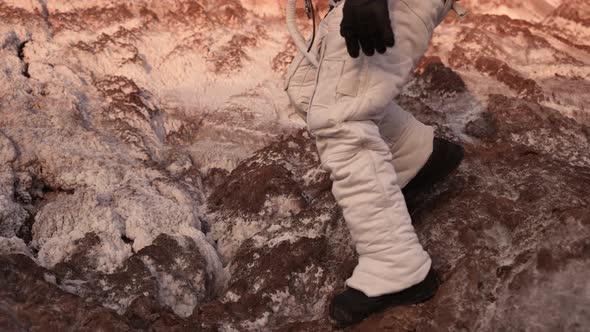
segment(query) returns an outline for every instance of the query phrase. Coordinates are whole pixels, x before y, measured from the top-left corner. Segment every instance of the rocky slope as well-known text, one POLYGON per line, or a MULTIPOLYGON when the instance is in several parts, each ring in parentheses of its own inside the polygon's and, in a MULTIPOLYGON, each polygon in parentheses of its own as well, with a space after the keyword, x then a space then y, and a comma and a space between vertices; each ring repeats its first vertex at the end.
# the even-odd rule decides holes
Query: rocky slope
MULTIPOLYGON (((330 191, 330 181, 319 165, 313 142, 288 104, 281 82, 294 50, 282 26, 282 2, 273 0, 159 1, 29 1, 1 0, 0 5, 0 301, 0 331, 95 330, 315 331, 332 329, 326 313, 327 302, 353 270, 356 258, 349 235, 330 191)), ((590 284, 585 276, 590 272, 590 116, 586 105, 590 102, 590 6, 584 1, 533 0, 517 3, 499 0, 462 0, 473 12, 461 22, 452 13, 436 33, 429 51, 398 101, 423 121, 436 126, 438 134, 466 145, 466 160, 452 178, 420 196, 410 198, 416 230, 445 280, 438 294, 426 304, 384 311, 351 329, 361 331, 512 331, 584 331, 590 324, 590 284)))

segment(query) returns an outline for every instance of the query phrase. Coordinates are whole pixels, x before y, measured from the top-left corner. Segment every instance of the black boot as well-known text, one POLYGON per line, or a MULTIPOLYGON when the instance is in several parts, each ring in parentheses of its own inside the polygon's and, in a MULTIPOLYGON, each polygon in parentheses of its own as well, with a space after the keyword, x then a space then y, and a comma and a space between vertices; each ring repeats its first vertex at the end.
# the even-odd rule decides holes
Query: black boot
POLYGON ((372 314, 381 311, 386 308, 395 306, 413 304, 423 302, 433 297, 440 283, 440 281, 436 273, 431 269, 423 281, 409 288, 396 293, 388 294, 376 297, 368 297, 363 292, 350 288, 334 297, 330 304, 329 311, 330 317, 337 323, 339 327, 346 327, 358 323, 372 314))
POLYGON ((459 166, 464 156, 464 151, 463 147, 459 145, 441 138, 434 138, 433 145, 433 152, 425 164, 417 174, 402 190, 407 202, 411 203, 412 199, 421 192, 430 188, 436 183, 445 178, 459 166))

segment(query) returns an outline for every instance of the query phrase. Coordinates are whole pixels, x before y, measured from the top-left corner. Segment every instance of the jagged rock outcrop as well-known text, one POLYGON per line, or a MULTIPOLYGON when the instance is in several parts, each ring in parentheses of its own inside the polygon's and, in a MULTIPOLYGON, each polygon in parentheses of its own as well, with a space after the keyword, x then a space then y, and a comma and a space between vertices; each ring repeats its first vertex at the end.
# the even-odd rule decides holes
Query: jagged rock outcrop
MULTIPOLYGON (((434 299, 423 305, 389 310, 369 319, 351 330, 366 331, 433 330, 475 330, 492 331, 529 328, 534 325, 543 330, 581 330, 589 323, 583 311, 590 299, 576 295, 589 291, 584 275, 590 261, 590 205, 586 198, 590 193, 590 159, 587 154, 590 128, 536 103, 512 97, 492 95, 485 110, 458 134, 466 138, 466 159, 458 172, 443 184, 415 199, 417 210, 413 217, 420 238, 433 257, 435 266, 443 278, 443 285, 434 299), (566 283, 571 285, 572 292, 562 293, 566 283), (562 306, 570 306, 573 311, 564 311, 562 306)), ((284 182, 292 181, 282 192, 288 195, 305 192, 305 183, 298 182, 302 160, 282 166, 294 155, 290 148, 300 144, 301 136, 295 136, 262 150, 233 171, 218 190, 229 190, 231 194, 221 195, 225 200, 215 206, 221 219, 233 221, 214 224, 232 228, 222 230, 220 243, 232 239, 232 246, 239 246, 229 265, 232 276, 227 294, 220 300, 201 307, 198 319, 212 329, 228 324, 238 330, 251 328, 257 322, 271 329, 330 330, 331 326, 326 317, 327 299, 343 285, 343 277, 348 276, 355 264, 354 256, 341 215, 329 194, 329 186, 323 186, 321 205, 329 204, 327 210, 314 204, 299 206, 299 214, 266 222, 263 208, 248 210, 253 206, 251 193, 258 193, 257 187, 241 187, 237 184, 247 174, 266 173, 269 165, 284 182), (253 235, 240 243, 232 232, 244 233, 247 228, 253 235), (245 211, 234 202, 246 202, 245 211), (292 173, 284 172, 284 168, 296 170, 292 173), (248 195, 248 199, 233 198, 248 195)), ((416 87, 455 103, 470 97, 467 90, 447 91, 438 83, 456 80, 458 76, 432 58, 399 101, 408 107, 420 107, 419 118, 426 122, 436 119, 439 135, 450 136, 454 120, 450 117, 438 117, 437 111, 423 106, 421 97, 411 97, 416 87)), ((265 198, 270 201, 278 189, 266 187, 265 198)), ((304 169, 315 170, 317 161, 304 169)), ((265 186, 275 183, 269 175, 265 186)), ((305 196, 316 202, 315 195, 305 196)), ((309 151, 302 146, 295 151, 309 151)))

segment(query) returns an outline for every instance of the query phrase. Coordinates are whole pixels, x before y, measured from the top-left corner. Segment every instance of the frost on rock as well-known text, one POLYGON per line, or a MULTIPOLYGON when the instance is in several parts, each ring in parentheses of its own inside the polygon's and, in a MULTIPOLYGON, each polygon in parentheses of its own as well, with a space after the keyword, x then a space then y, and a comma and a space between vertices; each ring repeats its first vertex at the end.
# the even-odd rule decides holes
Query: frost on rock
POLYGON ((212 220, 211 236, 217 241, 220 252, 227 261, 230 278, 224 299, 203 306, 198 318, 208 328, 231 328, 239 330, 273 329, 283 325, 285 321, 295 321, 323 319, 323 307, 332 291, 338 287, 354 265, 355 254, 346 228, 330 192, 330 183, 326 173, 321 171, 315 148, 307 133, 303 131, 268 146, 241 163, 209 196, 212 220), (290 213, 269 213, 269 201, 280 204, 274 211, 290 209, 290 213), (309 173, 312 168, 319 174, 311 180, 303 175, 309 173), (298 197, 297 209, 292 209, 293 201, 284 197, 298 197), (233 316, 228 317, 221 312, 236 312, 233 316))
POLYGON ((17 237, 5 238, 7 237, 0 237, 0 255, 21 254, 27 255, 28 256, 32 256, 28 248, 23 240, 17 237))
POLYGON ((29 216, 26 210, 20 205, 12 200, 13 193, 0 193, 0 236, 9 237, 16 236, 19 230, 22 226, 25 221, 29 216))
POLYGON ((176 256, 171 260, 163 260, 153 249, 145 251, 140 257, 152 276, 156 278, 158 286, 158 297, 161 303, 169 307, 178 315, 182 317, 189 317, 196 306, 219 295, 223 289, 227 278, 213 248, 201 238, 195 239, 188 237, 182 237, 172 238, 164 236, 159 238, 155 244, 155 249, 165 245, 168 250, 174 249, 180 253, 169 252, 176 256))
POLYGON ((258 151, 235 168, 225 180, 217 185, 208 197, 208 206, 213 210, 211 235, 218 243, 220 253, 225 260, 231 258, 244 240, 251 238, 264 229, 283 224, 288 227, 293 226, 294 217, 302 211, 310 209, 310 203, 320 203, 315 197, 326 193, 331 188, 327 173, 321 170, 315 147, 306 132, 301 131, 291 137, 258 151), (304 176, 313 169, 318 174, 312 179, 304 176))
MULTIPOLYGON (((142 60, 143 55, 130 43, 137 42, 131 30, 140 26, 123 7, 101 10, 99 2, 72 15, 68 10, 77 10, 75 5, 57 13, 54 4, 32 2, 25 4, 10 2, 0 4, 0 175, 0 234, 2 254, 21 253, 32 256, 37 264, 54 272, 55 287, 84 298, 86 302, 111 308, 122 314, 148 306, 163 312, 169 308, 181 316, 189 316, 196 305, 217 296, 227 279, 216 251, 202 231, 204 192, 201 173, 190 152, 179 146, 166 144, 174 141, 189 146, 193 143, 189 133, 181 139, 166 123, 180 123, 179 129, 193 127, 194 117, 174 112, 169 104, 165 113, 161 96, 155 96, 145 85, 150 65, 142 60), (80 16, 86 16, 83 32, 77 28, 80 16), (145 263, 139 257, 147 251, 151 253, 145 263)), ((150 15, 137 9, 136 13, 148 20, 150 15)))
POLYGON ((122 240, 124 233, 124 225, 119 217, 107 206, 101 206, 94 192, 90 191, 78 191, 71 195, 65 194, 48 204, 36 215, 33 230, 33 245, 39 250, 38 257, 40 263, 46 267, 50 267, 69 258, 78 249, 78 245, 87 234, 92 234, 97 237, 98 243, 92 246, 92 252, 88 254, 94 265, 93 267, 102 272, 111 272, 132 254, 131 247, 122 240))
MULTIPOLYGON (((221 295, 227 281, 227 276, 214 249, 203 237, 173 236, 161 234, 150 245, 131 255, 116 269, 110 273, 103 273, 94 268, 92 258, 86 250, 76 250, 70 259, 57 264, 53 269, 62 279, 57 285, 64 290, 84 297, 87 302, 98 304, 112 309, 121 314, 132 314, 140 307, 148 305, 157 310, 170 310, 180 317, 187 317, 191 315, 195 307, 221 295), (65 279, 74 275, 81 277, 84 281, 65 279)), ((78 242, 79 246, 90 248, 98 243, 98 236, 87 236, 78 242)))
POLYGON ((12 237, 16 236, 25 221, 29 216, 28 212, 19 204, 14 201, 15 193, 15 178, 12 166, 12 162, 16 161, 17 154, 14 145, 8 137, 3 134, 0 129, 0 237, 12 237))

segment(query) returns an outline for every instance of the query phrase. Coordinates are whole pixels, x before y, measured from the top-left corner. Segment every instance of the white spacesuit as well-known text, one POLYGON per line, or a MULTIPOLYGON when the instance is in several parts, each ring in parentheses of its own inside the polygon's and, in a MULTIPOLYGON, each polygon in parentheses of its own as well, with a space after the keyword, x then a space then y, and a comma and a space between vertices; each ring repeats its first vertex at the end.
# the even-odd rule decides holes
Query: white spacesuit
POLYGON ((317 69, 301 52, 294 60, 287 74, 286 89, 294 106, 306 119, 309 130, 315 138, 322 165, 330 173, 333 184, 332 191, 341 208, 359 255, 359 262, 346 284, 370 297, 376 297, 405 290, 423 281, 431 269, 431 260, 419 242, 411 221, 401 189, 421 170, 433 152, 434 129, 422 124, 393 101, 407 81, 417 61, 426 51, 433 31, 453 6, 453 0, 388 0, 391 23, 395 37, 395 46, 383 54, 353 58, 349 55, 345 41, 340 32, 343 13, 343 1, 337 3, 320 24, 312 51, 319 65, 317 69))

